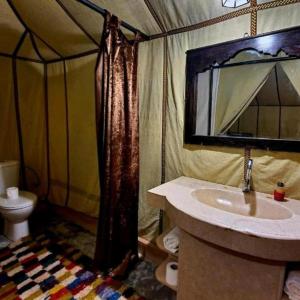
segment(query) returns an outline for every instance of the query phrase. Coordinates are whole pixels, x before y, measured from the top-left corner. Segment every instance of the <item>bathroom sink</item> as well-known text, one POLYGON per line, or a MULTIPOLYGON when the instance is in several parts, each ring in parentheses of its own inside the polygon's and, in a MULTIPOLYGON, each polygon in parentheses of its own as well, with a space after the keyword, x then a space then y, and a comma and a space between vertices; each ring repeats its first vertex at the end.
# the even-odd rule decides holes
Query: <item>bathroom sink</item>
POLYGON ((214 208, 235 214, 263 219, 279 220, 291 218, 293 214, 290 210, 283 206, 277 203, 273 200, 261 196, 257 196, 255 192, 245 193, 232 191, 228 191, 223 189, 207 188, 201 188, 191 192, 191 196, 202 203, 214 208))
MULTIPOLYGON (((210 243, 235 252, 274 261, 300 261, 300 201, 287 197, 285 202, 278 202, 274 200, 272 195, 258 192, 243 193, 241 189, 235 187, 218 184, 183 176, 148 191, 152 202, 159 201, 171 220, 184 232, 196 239, 210 243)), ((213 258, 219 250, 214 249, 213 258)), ((191 256, 191 250, 188 255, 191 256)))

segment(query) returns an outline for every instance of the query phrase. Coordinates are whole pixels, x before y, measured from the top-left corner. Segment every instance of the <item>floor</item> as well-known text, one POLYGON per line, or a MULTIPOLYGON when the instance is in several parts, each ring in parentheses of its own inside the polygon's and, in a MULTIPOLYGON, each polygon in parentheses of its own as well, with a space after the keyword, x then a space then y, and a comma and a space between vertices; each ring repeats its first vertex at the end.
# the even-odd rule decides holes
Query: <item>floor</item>
MULTIPOLYGON (((34 228, 35 233, 40 233, 46 230, 51 232, 60 237, 78 249, 84 254, 93 259, 96 240, 95 234, 82 228, 82 227, 72 222, 63 220, 57 216, 52 216, 47 221, 43 222, 43 226, 32 224, 32 228, 34 228)), ((154 275, 155 267, 153 262, 141 260, 125 281, 126 284, 134 288, 138 293, 140 295, 150 300, 175 300, 176 297, 173 291, 162 285, 156 280, 154 275)))
POLYGON ((80 299, 91 300, 97 299, 110 300, 124 299, 125 300, 144 300, 144 298, 137 294, 135 290, 124 282, 112 278, 108 276, 103 276, 93 269, 93 260, 71 245, 63 239, 48 231, 46 231, 41 234, 26 237, 20 240, 10 243, 10 245, 0 250, 0 300, 16 299, 31 300, 59 299, 62 300, 80 299))

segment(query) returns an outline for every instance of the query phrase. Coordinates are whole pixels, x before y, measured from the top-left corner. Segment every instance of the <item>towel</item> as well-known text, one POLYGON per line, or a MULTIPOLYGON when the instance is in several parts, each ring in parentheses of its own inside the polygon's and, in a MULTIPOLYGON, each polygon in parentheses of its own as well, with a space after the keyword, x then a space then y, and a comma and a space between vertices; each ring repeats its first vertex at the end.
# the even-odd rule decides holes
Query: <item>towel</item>
POLYGON ((292 271, 290 272, 289 273, 287 279, 285 283, 284 291, 288 296, 290 300, 300 300, 300 271, 292 271))
POLYGON ((179 234, 180 232, 178 227, 174 227, 163 239, 163 243, 165 248, 172 253, 174 253, 178 252, 179 246, 179 234))

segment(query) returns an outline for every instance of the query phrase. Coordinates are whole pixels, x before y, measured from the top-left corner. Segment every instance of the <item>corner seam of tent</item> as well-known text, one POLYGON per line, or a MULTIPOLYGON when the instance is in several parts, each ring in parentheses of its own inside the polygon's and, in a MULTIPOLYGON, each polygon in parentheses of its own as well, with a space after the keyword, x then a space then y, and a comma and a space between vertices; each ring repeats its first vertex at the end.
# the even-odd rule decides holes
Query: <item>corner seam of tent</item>
POLYGON ((64 12, 73 22, 86 36, 88 38, 96 45, 99 47, 100 47, 100 43, 96 41, 93 37, 73 15, 67 8, 63 3, 61 0, 56 0, 56 2, 61 8, 64 12))
MULTIPOLYGON (((53 47, 49 44, 35 32, 30 28, 22 18, 21 16, 12 2, 12 0, 7 0, 8 5, 9 5, 13 12, 15 16, 22 25, 29 33, 30 34, 35 36, 39 39, 50 49, 57 55, 61 58, 63 59, 63 56, 53 47)), ((41 60, 41 61, 39 62, 44 63, 46 62, 41 60)), ((36 49, 35 50, 36 52, 36 49)))
POLYGON ((156 12, 154 8, 149 0, 144 0, 144 2, 147 8, 157 24, 162 32, 162 33, 166 33, 167 31, 163 24, 159 18, 157 13, 156 12))

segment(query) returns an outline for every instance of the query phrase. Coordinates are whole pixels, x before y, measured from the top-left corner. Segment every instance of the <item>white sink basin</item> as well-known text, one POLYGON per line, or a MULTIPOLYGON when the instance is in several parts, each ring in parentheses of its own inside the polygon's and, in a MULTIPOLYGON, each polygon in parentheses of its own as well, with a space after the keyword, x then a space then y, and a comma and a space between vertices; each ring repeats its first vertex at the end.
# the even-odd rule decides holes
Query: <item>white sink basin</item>
POLYGON ((180 283, 178 287, 178 295, 180 299, 268 299, 281 299, 287 262, 300 262, 300 200, 286 198, 286 202, 278 202, 274 200, 272 195, 258 192, 243 193, 240 188, 222 185, 186 177, 181 177, 148 191, 152 202, 162 201, 163 208, 170 219, 180 230, 179 269, 180 283), (194 297, 184 293, 193 278, 192 286, 198 291, 199 287, 205 288, 194 297), (215 283, 212 290, 206 288, 211 282, 215 283), (236 295, 236 291, 242 292, 236 297, 231 297, 236 295))
POLYGON ((161 202, 159 207, 165 210, 174 223, 184 231, 192 236, 227 249, 252 256, 270 260, 283 261, 300 261, 300 200, 288 198, 282 203, 274 200, 272 195, 258 192, 243 193, 240 188, 232 187, 204 181, 188 177, 181 177, 152 189, 148 193, 152 202, 161 202))
POLYGON ((240 215, 259 218, 264 219, 279 220, 291 218, 293 214, 290 210, 283 206, 270 199, 264 197, 258 196, 253 192, 249 193, 236 192, 232 191, 227 191, 223 189, 207 188, 202 188, 191 192, 192 197, 200 202, 217 209, 240 215))

